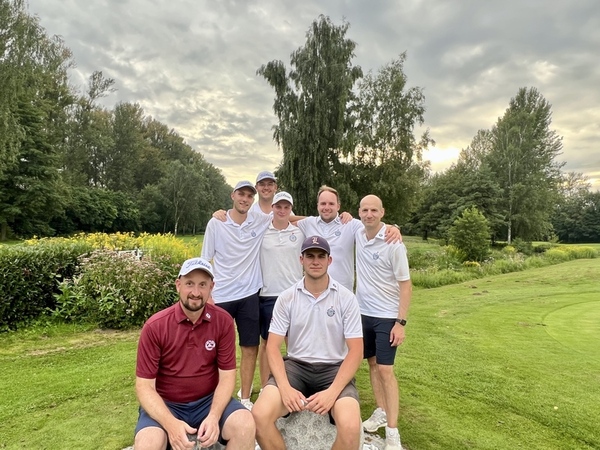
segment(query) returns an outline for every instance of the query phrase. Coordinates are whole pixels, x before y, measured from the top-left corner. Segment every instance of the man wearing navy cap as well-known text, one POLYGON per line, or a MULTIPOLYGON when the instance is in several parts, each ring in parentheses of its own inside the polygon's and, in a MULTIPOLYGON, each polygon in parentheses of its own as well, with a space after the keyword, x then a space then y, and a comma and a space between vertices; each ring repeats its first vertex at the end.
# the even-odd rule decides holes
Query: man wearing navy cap
POLYGON ((361 421, 357 390, 354 381, 354 375, 361 363, 363 352, 362 331, 358 303, 354 294, 328 275, 328 268, 332 261, 328 242, 322 236, 310 236, 302 243, 300 260, 305 274, 301 280, 279 296, 274 307, 266 350, 272 375, 257 400, 252 410, 257 426, 257 440, 262 450, 286 448, 283 437, 275 425, 276 419, 289 413, 309 410, 318 414, 329 414, 336 424, 337 434, 333 449, 358 449, 360 440, 361 421), (287 357, 283 359, 279 348, 288 334, 287 357))
POLYGON ((253 407, 250 400, 252 379, 253 380, 260 337, 259 324, 259 291, 263 284, 259 258, 259 251, 263 236, 271 221, 271 216, 249 212, 250 208, 253 203, 256 190, 252 182, 243 180, 237 183, 231 195, 233 207, 227 211, 225 221, 213 218, 208 222, 204 237, 201 256, 213 263, 215 271, 215 288, 212 295, 215 303, 227 311, 235 320, 237 326, 241 351, 240 369, 241 389, 241 401, 248 408, 253 407))
POLYGON ((135 450, 166 449, 168 444, 174 449, 194 448, 195 443, 188 440, 188 434, 196 434, 200 447, 208 447, 219 441, 229 447, 239 449, 254 449, 255 426, 250 413, 241 403, 231 397, 234 390, 236 367, 235 332, 232 318, 223 310, 210 303, 214 273, 209 262, 201 258, 192 258, 183 263, 175 284, 180 299, 177 303, 151 316, 142 329, 138 346, 136 369, 136 391, 140 406, 139 417, 135 432, 135 450))

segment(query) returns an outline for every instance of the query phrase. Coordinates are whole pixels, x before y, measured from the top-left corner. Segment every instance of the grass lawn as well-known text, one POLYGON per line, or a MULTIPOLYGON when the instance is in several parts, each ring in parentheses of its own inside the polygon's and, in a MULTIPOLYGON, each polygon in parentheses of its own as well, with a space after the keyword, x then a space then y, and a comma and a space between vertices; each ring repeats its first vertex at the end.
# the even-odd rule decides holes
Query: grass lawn
MULTIPOLYGON (((527 271, 480 279, 458 285, 426 290, 415 289, 407 330, 407 341, 399 350, 396 367, 401 393, 399 426, 404 446, 411 450, 438 449, 600 449, 600 345, 600 259, 576 261, 527 271)), ((137 407, 133 386, 137 332, 102 332, 71 326, 38 328, 0 336, 0 449, 39 448, 43 449, 76 448, 122 449, 132 443, 137 407)), ((364 363, 357 376, 364 419, 370 414, 374 406, 366 367, 364 363)))

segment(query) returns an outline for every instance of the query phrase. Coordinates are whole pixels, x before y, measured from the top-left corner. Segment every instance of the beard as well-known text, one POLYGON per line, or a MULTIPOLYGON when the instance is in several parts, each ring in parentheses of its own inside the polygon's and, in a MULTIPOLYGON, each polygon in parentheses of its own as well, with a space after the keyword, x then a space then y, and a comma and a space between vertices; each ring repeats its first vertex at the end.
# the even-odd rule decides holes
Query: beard
POLYGON ((185 309, 191 312, 195 312, 199 311, 203 309, 207 302, 203 297, 189 297, 185 299, 181 299, 182 304, 185 309), (194 301, 199 302, 197 305, 191 305, 190 300, 190 299, 194 301))

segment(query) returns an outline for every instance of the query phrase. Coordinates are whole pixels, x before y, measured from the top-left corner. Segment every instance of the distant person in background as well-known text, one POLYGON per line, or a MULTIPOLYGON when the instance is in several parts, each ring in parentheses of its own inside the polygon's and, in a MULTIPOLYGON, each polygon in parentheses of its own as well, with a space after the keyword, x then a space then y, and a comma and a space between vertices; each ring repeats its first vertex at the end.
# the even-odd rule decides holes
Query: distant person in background
MULTIPOLYGON (((331 247, 332 262, 329 271, 331 277, 350 290, 354 290, 354 243, 356 232, 362 230, 363 226, 360 220, 354 219, 349 215, 344 219, 338 214, 341 204, 338 192, 329 186, 321 186, 317 196, 317 209, 320 216, 314 217, 307 217, 297 221, 296 224, 306 236, 317 235, 325 237, 331 247)), ((402 241, 402 237, 398 228, 388 227, 386 233, 386 242, 392 242, 402 241)))
POLYGON ((140 404, 139 418, 135 431, 135 450, 164 450, 169 444, 172 449, 191 449, 196 444, 188 439, 188 434, 197 434, 197 440, 201 447, 208 447, 219 441, 229 448, 250 450, 255 448, 255 426, 250 412, 239 402, 231 397, 235 386, 236 362, 235 330, 232 318, 224 311, 209 302, 214 285, 212 268, 209 262, 201 258, 193 258, 184 262, 175 284, 180 299, 177 303, 153 315, 144 325, 139 340, 136 368, 136 391, 140 404))
POLYGON ((300 258, 305 274, 304 278, 281 294, 275 303, 267 344, 267 354, 272 375, 260 394, 252 411, 257 425, 257 440, 262 450, 285 449, 285 442, 275 423, 278 418, 292 412, 308 410, 321 415, 330 414, 337 428, 337 436, 332 448, 342 450, 355 450, 359 448, 361 427, 360 410, 354 376, 361 363, 363 343, 359 308, 354 294, 328 275, 328 268, 331 263, 330 246, 322 236, 312 236, 305 239, 302 245, 300 258), (279 348, 288 334, 288 356, 283 359, 279 348))
POLYGON ((274 195, 272 203, 272 221, 264 235, 260 251, 260 260, 263 279, 263 286, 259 294, 260 304, 260 326, 262 339, 259 351, 259 364, 261 387, 265 385, 269 376, 269 368, 265 350, 274 305, 277 298, 281 293, 299 281, 303 275, 303 270, 299 258, 301 246, 304 239, 304 235, 299 228, 289 223, 293 205, 293 198, 288 192, 280 192, 274 195))
POLYGON ((252 205, 251 211, 264 214, 270 215, 272 210, 272 204, 274 196, 278 188, 275 176, 272 172, 266 171, 262 171, 257 175, 255 188, 258 194, 258 201, 252 205))
POLYGON ((240 371, 241 387, 241 403, 251 410, 252 404, 250 398, 260 337, 259 322, 259 291, 262 287, 262 278, 259 257, 259 252, 263 236, 271 221, 271 217, 265 214, 248 212, 256 194, 255 186, 249 181, 239 181, 231 195, 233 207, 227 211, 225 222, 214 218, 208 222, 203 242, 201 257, 213 262, 215 274, 215 287, 212 294, 215 304, 225 309, 235 320, 237 326, 241 351, 240 371))
POLYGON ((359 215, 365 229, 357 232, 356 237, 357 296, 360 307, 364 339, 364 355, 369 365, 371 383, 378 408, 362 423, 365 431, 374 432, 385 425, 386 437, 386 450, 402 450, 401 441, 397 426, 399 410, 399 397, 398 384, 394 370, 394 364, 397 347, 405 340, 405 329, 412 292, 406 248, 402 243, 389 244, 385 243, 386 225, 380 222, 384 215, 384 209, 381 201, 376 195, 369 195, 360 200, 359 215))

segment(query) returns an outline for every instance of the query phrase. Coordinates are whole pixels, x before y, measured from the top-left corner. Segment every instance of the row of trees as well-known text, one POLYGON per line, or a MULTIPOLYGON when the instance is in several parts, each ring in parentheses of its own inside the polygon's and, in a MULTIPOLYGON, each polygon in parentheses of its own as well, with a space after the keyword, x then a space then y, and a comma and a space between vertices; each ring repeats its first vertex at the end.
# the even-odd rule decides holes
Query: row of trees
POLYGON ((340 190, 345 210, 356 211, 359 199, 367 193, 378 193, 386 207, 386 221, 406 224, 406 232, 449 239, 448 230, 465 209, 475 207, 486 217, 493 238, 511 241, 516 237, 526 240, 549 238, 556 233, 560 239, 571 241, 600 241, 598 200, 580 174, 564 174, 560 171, 564 164, 557 159, 562 152, 562 140, 551 127, 551 106, 535 88, 521 88, 511 100, 505 113, 490 130, 480 130, 452 167, 442 173, 430 175, 428 162, 422 160, 422 151, 434 143, 428 131, 417 137, 414 130, 424 122, 425 98, 420 87, 408 88, 404 70, 405 54, 381 68, 378 73, 363 75, 361 68, 352 64, 356 44, 346 37, 349 24, 336 25, 322 15, 308 28, 306 44, 291 54, 290 70, 280 61, 272 61, 260 67, 258 73, 273 87, 275 94, 273 109, 278 119, 273 136, 283 152, 283 159, 277 173, 281 185, 295 195, 294 209, 304 214, 314 214, 316 193, 321 184, 331 184, 340 190), (580 181, 577 192, 565 190, 571 178, 580 181))
POLYGON ((110 110, 99 106, 98 100, 114 91, 114 80, 105 77, 99 71, 92 74, 85 93, 81 94, 68 84, 68 71, 73 64, 70 51, 59 38, 48 36, 36 19, 28 14, 25 0, 0 0, 0 237, 5 240, 10 231, 19 236, 63 234, 79 231, 126 231, 176 232, 181 229, 191 231, 204 226, 211 212, 227 205, 230 188, 219 170, 205 160, 200 153, 193 151, 174 130, 146 115, 138 104, 120 103, 110 110))
MULTIPOLYGON (((415 130, 424 123, 425 99, 421 87, 409 87, 404 73, 405 53, 376 72, 364 74, 352 61, 356 44, 346 37, 349 24, 338 26, 322 15, 308 28, 306 44, 292 53, 290 70, 280 61, 270 61, 257 71, 275 90, 274 111, 278 119, 273 136, 284 154, 277 172, 280 185, 295 196, 294 210, 301 214, 315 214, 316 194, 320 184, 334 185, 341 192, 344 210, 356 211, 360 197, 376 192, 386 204, 386 222, 405 224, 405 232, 449 239, 448 229, 466 208, 476 207, 486 218, 494 239, 541 239, 554 235, 565 241, 600 241, 599 193, 592 193, 584 177, 578 174, 563 175, 558 157, 563 149, 561 140, 551 128, 551 106, 535 88, 522 88, 510 102, 505 114, 488 130, 479 131, 454 165, 442 173, 430 175, 428 162, 422 160, 422 151, 434 143, 427 130, 418 137, 415 130)), ((99 105, 100 99, 114 92, 114 80, 94 72, 82 94, 68 84, 68 71, 73 64, 70 51, 58 37, 48 37, 36 19, 27 13, 25 0, 0 0, 0 114, 0 233, 3 240, 11 232, 19 236, 65 234, 77 231, 106 231, 193 232, 203 228, 213 210, 228 207, 230 189, 220 171, 189 146, 173 129, 146 115, 139 104, 120 103, 110 110, 99 105)))

